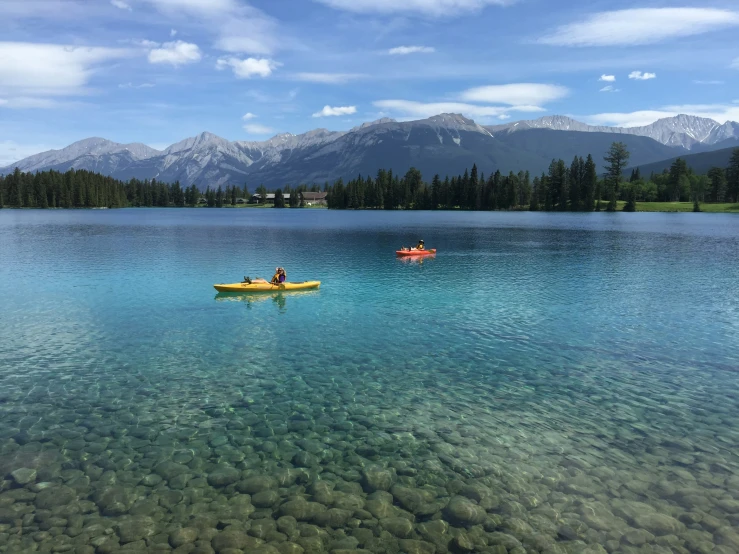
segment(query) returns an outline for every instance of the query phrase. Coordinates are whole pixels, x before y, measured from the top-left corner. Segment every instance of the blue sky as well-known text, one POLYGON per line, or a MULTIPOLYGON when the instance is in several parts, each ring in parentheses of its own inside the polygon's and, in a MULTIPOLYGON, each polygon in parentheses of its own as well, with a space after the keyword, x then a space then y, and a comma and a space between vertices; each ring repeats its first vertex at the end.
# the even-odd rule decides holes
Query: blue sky
POLYGON ((314 128, 345 129, 376 118, 419 119, 442 112, 460 112, 484 125, 561 113, 594 124, 633 126, 682 112, 724 120, 739 120, 739 9, 735 1, 693 0, 692 4, 588 0, 5 0, 0 3, 3 32, 0 42, 0 167, 39 151, 63 147, 76 140, 96 135, 119 142, 141 142, 160 148, 206 130, 232 140, 264 140, 280 132, 300 133, 314 128))

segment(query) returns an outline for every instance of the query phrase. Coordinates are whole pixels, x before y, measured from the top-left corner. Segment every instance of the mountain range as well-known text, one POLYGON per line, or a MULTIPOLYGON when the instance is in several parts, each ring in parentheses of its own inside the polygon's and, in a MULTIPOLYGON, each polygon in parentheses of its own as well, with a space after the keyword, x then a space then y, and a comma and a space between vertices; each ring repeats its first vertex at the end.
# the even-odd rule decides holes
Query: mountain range
POLYGON ((459 174, 476 163, 481 172, 528 170, 535 174, 546 171, 552 159, 562 158, 568 162, 575 156, 591 154, 601 167, 603 155, 614 140, 624 142, 631 153, 630 166, 643 166, 689 154, 725 149, 739 145, 739 122, 720 123, 709 119, 684 115, 659 120, 648 126, 627 128, 592 126, 561 115, 491 126, 482 126, 459 114, 441 114, 424 120, 400 122, 387 118, 363 124, 348 131, 313 130, 300 135, 280 134, 261 142, 230 141, 206 132, 176 143, 161 151, 139 143, 120 144, 101 138, 84 139, 62 149, 36 154, 0 170, 0 174, 7 174, 17 167, 23 171, 85 169, 123 179, 156 179, 168 182, 180 181, 186 187, 194 183, 200 188, 247 183, 252 189, 262 184, 270 188, 303 183, 310 184, 376 173, 380 167, 403 173, 413 165, 428 179, 438 172, 441 176, 459 174))

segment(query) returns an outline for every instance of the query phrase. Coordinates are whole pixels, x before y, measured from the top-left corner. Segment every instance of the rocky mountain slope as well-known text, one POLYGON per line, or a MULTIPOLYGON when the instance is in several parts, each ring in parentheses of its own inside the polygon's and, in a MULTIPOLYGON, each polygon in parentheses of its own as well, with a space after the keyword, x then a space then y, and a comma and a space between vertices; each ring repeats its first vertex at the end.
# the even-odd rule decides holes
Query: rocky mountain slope
POLYGON ((722 124, 710 119, 687 115, 679 115, 674 117, 661 119, 647 126, 625 128, 621 127, 592 126, 564 116, 553 115, 534 120, 513 122, 508 124, 485 127, 497 137, 502 133, 509 134, 531 129, 546 129, 562 131, 569 131, 623 134, 647 137, 668 146, 682 147, 689 150, 693 149, 697 145, 712 145, 728 139, 739 138, 739 123, 729 122, 722 124))
POLYGON ((591 154, 599 165, 605 151, 613 140, 624 141, 632 154, 631 165, 642 165, 690 153, 724 147, 739 139, 739 123, 719 124, 711 120, 686 116, 661 120, 649 126, 629 129, 590 126, 562 116, 552 116, 536 120, 484 127, 458 114, 442 114, 424 120, 399 122, 387 118, 363 124, 348 131, 313 130, 299 135, 281 134, 264 141, 229 141, 207 132, 188 138, 160 151, 141 144, 119 144, 100 138, 85 139, 62 149, 34 155, 0 170, 0 174, 8 173, 18 166, 22 171, 86 169, 121 178, 154 178, 168 182, 180 181, 184 185, 196 184, 201 188, 246 183, 253 189, 262 184, 271 188, 302 183, 315 183, 376 173, 380 167, 403 172, 415 165, 429 181, 434 174, 459 174, 476 162, 481 172, 530 170, 533 174, 545 171, 553 158, 562 158, 569 162, 574 156, 591 154))

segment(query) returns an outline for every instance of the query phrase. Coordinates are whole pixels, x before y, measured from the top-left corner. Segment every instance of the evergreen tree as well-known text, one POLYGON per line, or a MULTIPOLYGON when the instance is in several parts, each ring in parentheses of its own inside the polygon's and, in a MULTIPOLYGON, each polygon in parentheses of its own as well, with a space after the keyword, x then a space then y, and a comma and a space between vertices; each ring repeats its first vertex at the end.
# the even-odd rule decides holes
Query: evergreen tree
POLYGON ((468 179, 466 171, 465 174, 466 181, 465 192, 464 207, 470 210, 474 210, 476 205, 477 191, 479 184, 478 169, 475 163, 473 166, 468 179))
POLYGON ((718 167, 714 167, 709 170, 707 175, 710 180, 710 201, 716 203, 723 202, 726 193, 727 187, 726 171, 722 168, 718 167))
POLYGON ((7 202, 10 207, 17 208, 23 207, 22 175, 20 170, 17 166, 14 170, 13 174, 7 177, 7 202))
POLYGON ((571 164, 569 174, 570 178, 569 189, 569 203, 571 211, 581 211, 582 207, 581 196, 584 186, 583 187, 585 168, 585 163, 582 157, 575 156, 571 164))
POLYGON ((442 186, 440 177, 437 173, 432 180, 431 193, 431 209, 436 210, 439 206, 441 202, 441 192, 442 186))
POLYGON ((529 205, 529 211, 539 211, 539 195, 541 184, 539 177, 535 177, 533 181, 532 188, 529 205))
POLYGON ((201 195, 199 190, 195 184, 193 184, 190 188, 190 193, 191 195, 190 202, 189 202, 191 206, 196 207, 199 203, 201 195))
POLYGON ((679 202, 683 194, 685 188, 689 189, 689 177, 688 179, 689 170, 687 163, 683 158, 677 158, 670 167, 668 184, 669 188, 669 195, 672 202, 679 202))
POLYGON ((517 206, 528 206, 530 202, 531 192, 531 184, 530 175, 528 171, 521 171, 518 176, 519 186, 517 194, 517 206))
POLYGON ((727 197, 729 202, 739 202, 739 148, 733 150, 726 172, 727 178, 727 197))
POLYGON ((583 201, 582 209, 586 211, 593 211, 596 197, 596 190, 599 188, 598 183, 597 168, 591 155, 588 155, 583 168, 582 185, 582 190, 581 197, 583 201))
POLYGON ((257 192, 256 192, 259 197, 259 204, 266 204, 267 200, 267 190, 266 188, 263 184, 258 187, 257 192))
POLYGON ((611 146, 604 160, 608 164, 606 168, 606 189, 609 202, 607 211, 616 211, 616 201, 622 178, 622 174, 628 162, 630 155, 625 144, 618 142, 614 142, 611 146))
POLYGON ((278 188, 275 192, 274 206, 272 207, 277 208, 285 208, 285 203, 283 194, 282 190, 278 188))
POLYGON ((289 205, 290 208, 296 208, 300 207, 301 201, 301 194, 298 189, 294 190, 290 190, 289 205))
POLYGON ((516 191, 518 187, 518 177, 511 171, 507 178, 507 182, 505 188, 505 199, 506 209, 510 210, 511 209, 516 207, 516 191))

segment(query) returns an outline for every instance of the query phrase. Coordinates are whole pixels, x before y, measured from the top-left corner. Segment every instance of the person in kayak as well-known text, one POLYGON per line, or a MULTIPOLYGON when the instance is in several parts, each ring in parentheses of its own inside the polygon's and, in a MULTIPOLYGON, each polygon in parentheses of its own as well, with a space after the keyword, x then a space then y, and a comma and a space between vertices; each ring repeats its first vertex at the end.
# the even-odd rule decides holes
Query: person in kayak
POLYGON ((417 246, 415 247, 404 247, 406 246, 401 247, 402 252, 403 251, 407 251, 424 250, 425 248, 424 243, 423 239, 419 240, 417 246))
POLYGON ((280 285, 286 281, 286 273, 283 267, 276 268, 276 272, 271 281, 271 284, 276 285, 280 285))

